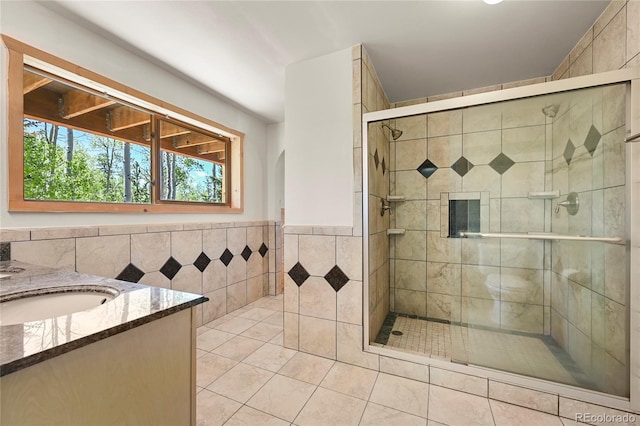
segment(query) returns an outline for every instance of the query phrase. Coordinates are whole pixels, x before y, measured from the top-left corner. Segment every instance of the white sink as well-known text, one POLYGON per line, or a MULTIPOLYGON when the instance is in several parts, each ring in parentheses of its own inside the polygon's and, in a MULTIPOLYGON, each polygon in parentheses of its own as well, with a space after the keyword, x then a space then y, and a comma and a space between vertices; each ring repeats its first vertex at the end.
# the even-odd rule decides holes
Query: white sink
POLYGON ((109 287, 89 286, 69 286, 65 287, 58 287, 26 292, 3 297, 4 300, 0 300, 0 325, 4 326, 42 320, 70 314, 94 308, 114 299, 118 295, 117 291, 109 287))

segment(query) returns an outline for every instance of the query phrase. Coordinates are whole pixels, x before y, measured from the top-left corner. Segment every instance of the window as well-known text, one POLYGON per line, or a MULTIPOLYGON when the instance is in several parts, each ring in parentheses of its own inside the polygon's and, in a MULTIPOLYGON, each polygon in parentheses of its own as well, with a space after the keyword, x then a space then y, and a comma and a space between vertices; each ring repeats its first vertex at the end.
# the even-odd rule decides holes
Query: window
POLYGON ((9 211, 190 212, 242 212, 242 150, 243 134, 155 99, 3 36, 9 51, 9 188, 9 211))

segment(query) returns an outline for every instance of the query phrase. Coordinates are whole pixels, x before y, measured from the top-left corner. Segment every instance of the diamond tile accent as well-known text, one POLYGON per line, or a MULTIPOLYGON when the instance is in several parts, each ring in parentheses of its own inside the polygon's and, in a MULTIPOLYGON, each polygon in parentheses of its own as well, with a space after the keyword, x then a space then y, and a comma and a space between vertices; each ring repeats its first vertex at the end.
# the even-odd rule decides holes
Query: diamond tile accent
POLYGON ((263 242, 258 251, 263 258, 266 254, 268 250, 268 248, 263 242))
POLYGON ((310 275, 302 265, 298 262, 289 270, 288 274, 292 279, 299 287, 308 279, 310 275))
POLYGON ((228 266, 234 256, 233 255, 227 248, 223 253, 220 258, 220 260, 225 264, 223 265, 228 266))
POLYGON ((327 282, 333 287, 336 292, 337 292, 349 281, 348 277, 336 264, 324 277, 327 282))
POLYGON ((160 270, 161 273, 171 280, 178 272, 182 266, 177 260, 172 257, 170 257, 165 263, 160 270))
POLYGON ((575 147, 571 140, 569 139, 565 148, 563 155, 568 165, 569 165, 572 159, 572 157, 575 151, 575 147))
POLYGON ((424 177, 428 179, 438 168, 435 164, 434 164, 428 159, 426 159, 417 169, 424 177))
POLYGON ((248 246, 245 246, 245 247, 242 252, 241 255, 244 259, 247 262, 253 252, 252 251, 248 246))
POLYGON ((386 173, 386 167, 385 160, 383 157, 381 164, 383 175, 386 173))
POLYGON ((501 153, 493 159, 488 165, 501 175, 503 174, 516 163, 503 153, 501 153))
POLYGON ((374 162, 376 169, 378 168, 379 164, 380 163, 377 149, 376 148, 374 155, 374 162))
POLYGON ((474 165, 463 156, 462 156, 453 164, 452 164, 451 168, 462 177, 470 171, 474 166, 474 165))
POLYGON ((592 125, 589 131, 585 140, 584 145, 587 150, 593 158, 593 156, 595 151, 601 139, 601 135, 599 131, 592 125))
POLYGON ((124 268, 116 278, 117 280, 121 280, 136 283, 146 274, 134 265, 131 263, 124 268))
POLYGON ((211 261, 211 260, 203 251, 194 262, 194 266, 201 272, 203 272, 207 267, 211 261))

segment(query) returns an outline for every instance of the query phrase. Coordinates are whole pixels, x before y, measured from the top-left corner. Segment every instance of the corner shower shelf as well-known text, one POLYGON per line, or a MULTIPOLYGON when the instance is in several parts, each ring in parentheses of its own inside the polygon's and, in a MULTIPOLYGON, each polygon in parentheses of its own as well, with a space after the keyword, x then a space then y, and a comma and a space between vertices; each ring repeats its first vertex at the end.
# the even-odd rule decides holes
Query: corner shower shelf
POLYGON ((387 229, 386 233, 388 234, 386 235, 401 235, 405 234, 405 229, 387 229))
POLYGON ((623 241, 618 237, 603 237, 581 236, 564 235, 549 233, 528 234, 520 233, 487 233, 465 232, 461 232, 460 237, 499 238, 525 239, 544 240, 551 240, 582 241, 590 241, 614 243, 623 241))
POLYGON ((392 196, 393 195, 388 195, 387 197, 387 201, 390 202, 400 202, 405 201, 405 196, 398 195, 392 196))
POLYGON ((528 198, 531 199, 550 199, 557 198, 561 195, 560 194, 559 190, 555 190, 553 191, 533 192, 529 192, 528 194, 528 198))

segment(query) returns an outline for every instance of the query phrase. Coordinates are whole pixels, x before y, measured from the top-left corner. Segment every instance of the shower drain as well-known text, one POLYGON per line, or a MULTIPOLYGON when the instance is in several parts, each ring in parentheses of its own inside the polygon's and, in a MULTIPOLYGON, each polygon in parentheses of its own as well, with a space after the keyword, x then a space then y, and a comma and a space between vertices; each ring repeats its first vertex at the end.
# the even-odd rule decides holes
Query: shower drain
POLYGON ((403 332, 396 330, 392 331, 391 330, 391 334, 398 336, 404 335, 403 334, 403 332))

